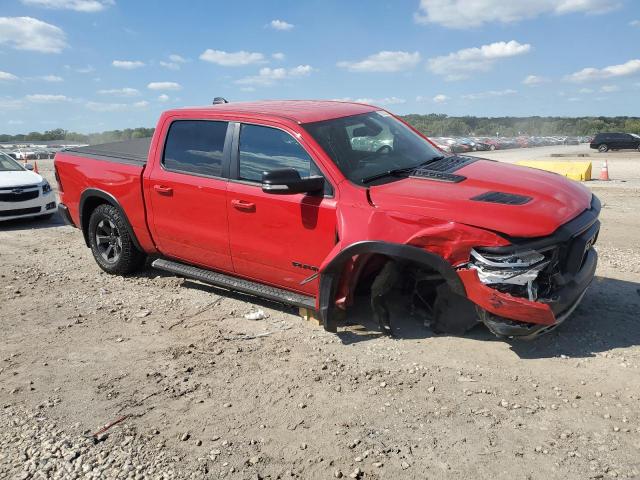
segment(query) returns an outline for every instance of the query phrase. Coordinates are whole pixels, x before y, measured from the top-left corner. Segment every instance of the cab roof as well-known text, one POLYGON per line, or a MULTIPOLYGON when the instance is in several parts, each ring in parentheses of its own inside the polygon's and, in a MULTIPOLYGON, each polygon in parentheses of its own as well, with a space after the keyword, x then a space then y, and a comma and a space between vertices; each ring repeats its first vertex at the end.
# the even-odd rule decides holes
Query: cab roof
POLYGON ((379 110, 379 108, 369 105, 349 102, 322 100, 271 100, 267 101, 224 103, 200 107, 187 107, 171 111, 184 112, 185 110, 203 112, 218 112, 229 114, 258 115, 268 117, 286 118, 300 124, 320 121, 371 112, 379 110))

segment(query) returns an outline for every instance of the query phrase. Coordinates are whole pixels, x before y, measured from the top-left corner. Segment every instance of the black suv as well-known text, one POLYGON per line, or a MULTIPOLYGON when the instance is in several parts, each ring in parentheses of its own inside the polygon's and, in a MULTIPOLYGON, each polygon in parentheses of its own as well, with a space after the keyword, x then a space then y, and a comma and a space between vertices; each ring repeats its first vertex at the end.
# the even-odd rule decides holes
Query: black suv
POLYGON ((621 133, 598 133, 592 140, 589 148, 596 149, 601 152, 607 152, 608 150, 637 149, 640 151, 640 136, 635 134, 621 133))

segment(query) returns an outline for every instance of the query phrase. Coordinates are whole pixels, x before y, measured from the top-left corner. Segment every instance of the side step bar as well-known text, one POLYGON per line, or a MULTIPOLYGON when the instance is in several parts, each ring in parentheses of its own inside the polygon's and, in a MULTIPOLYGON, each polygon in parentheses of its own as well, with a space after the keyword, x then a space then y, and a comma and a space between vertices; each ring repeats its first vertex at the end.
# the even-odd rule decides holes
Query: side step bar
POLYGON ((282 303, 288 304, 313 310, 315 310, 315 298, 313 297, 262 284, 185 264, 165 259, 157 259, 150 264, 154 268, 223 288, 248 294, 282 303))

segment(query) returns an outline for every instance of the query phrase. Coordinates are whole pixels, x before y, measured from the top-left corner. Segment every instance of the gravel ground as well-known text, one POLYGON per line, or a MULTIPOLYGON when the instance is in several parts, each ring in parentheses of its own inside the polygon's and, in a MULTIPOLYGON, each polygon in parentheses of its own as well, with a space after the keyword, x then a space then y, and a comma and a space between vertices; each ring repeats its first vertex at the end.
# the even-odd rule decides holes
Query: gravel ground
MULTIPOLYGON (((25 221, 0 224, 0 317, 3 334, 0 344, 0 478, 222 478, 237 479, 316 478, 421 479, 426 478, 571 479, 640 477, 640 254, 640 190, 633 178, 640 178, 640 154, 612 153, 608 158, 628 173, 611 183, 595 182, 589 184, 603 201, 603 228, 597 247, 601 258, 596 280, 576 313, 556 331, 531 343, 495 340, 483 327, 462 337, 435 336, 427 329, 398 315, 399 339, 380 337, 366 307, 354 312, 351 326, 334 336, 296 315, 292 309, 148 270, 127 278, 108 276, 97 268, 79 233, 56 218, 49 222, 25 221), (244 315, 263 310, 265 319, 248 321, 244 315)), ((45 176, 52 178, 50 162, 38 162, 45 176)), ((508 152, 491 152, 498 160, 513 161, 508 152)), ((527 149, 531 159, 547 155, 540 149, 527 149)))

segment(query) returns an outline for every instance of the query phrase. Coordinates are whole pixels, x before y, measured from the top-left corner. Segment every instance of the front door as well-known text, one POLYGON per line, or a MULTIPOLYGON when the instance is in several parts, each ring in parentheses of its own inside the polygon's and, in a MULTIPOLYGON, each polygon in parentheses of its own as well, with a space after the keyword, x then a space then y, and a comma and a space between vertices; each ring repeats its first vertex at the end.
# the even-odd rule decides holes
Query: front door
POLYGON ((280 195, 264 193, 261 188, 262 172, 288 167, 297 169, 302 177, 322 174, 309 154, 291 134, 281 129, 262 125, 242 124, 240 128, 237 151, 235 172, 227 190, 231 249, 235 271, 239 274, 258 281, 310 294, 316 294, 318 281, 303 282, 315 273, 336 242, 336 202, 331 185, 327 182, 324 194, 308 195, 304 194, 280 195))
POLYGON ((223 176, 223 172, 228 122, 201 120, 176 120, 169 127, 160 165, 156 164, 145 181, 145 186, 151 209, 149 225, 160 252, 167 256, 214 269, 232 271, 232 265, 229 247, 229 234, 227 216, 226 193, 228 182, 223 176))

